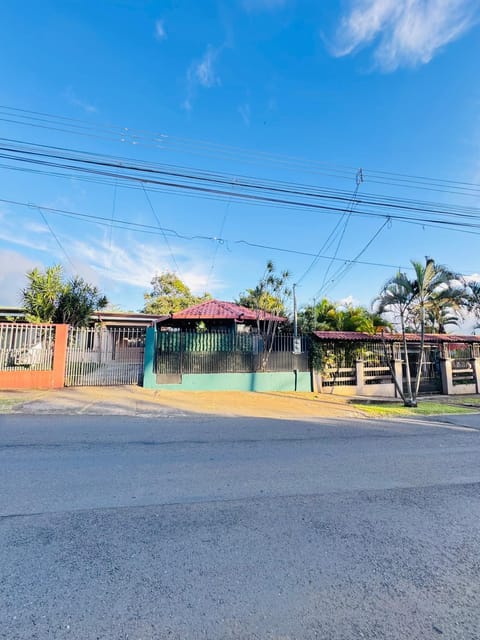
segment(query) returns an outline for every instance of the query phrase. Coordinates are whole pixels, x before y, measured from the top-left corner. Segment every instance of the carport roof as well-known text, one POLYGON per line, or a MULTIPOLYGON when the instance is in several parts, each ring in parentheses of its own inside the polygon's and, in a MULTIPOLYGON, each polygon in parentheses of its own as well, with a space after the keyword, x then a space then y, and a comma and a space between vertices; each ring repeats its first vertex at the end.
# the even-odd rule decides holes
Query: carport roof
MULTIPOLYGON (((373 335, 361 332, 345 331, 314 331, 313 334, 316 338, 322 341, 361 341, 365 342, 380 341, 383 339, 387 341, 398 341, 402 340, 402 335, 393 333, 373 334, 373 335)), ((425 343, 451 343, 480 342, 480 336, 468 335, 440 334, 425 334, 425 343)), ((420 342, 420 334, 406 333, 406 339, 410 342, 420 342)))

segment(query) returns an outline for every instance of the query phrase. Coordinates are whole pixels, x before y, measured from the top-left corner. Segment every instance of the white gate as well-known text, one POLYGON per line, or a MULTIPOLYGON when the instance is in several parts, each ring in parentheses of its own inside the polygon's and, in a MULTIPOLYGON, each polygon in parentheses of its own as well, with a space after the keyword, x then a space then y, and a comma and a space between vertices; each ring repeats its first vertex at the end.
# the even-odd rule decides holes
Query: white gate
POLYGON ((143 379, 144 346, 146 332, 146 328, 70 328, 67 352, 65 386, 103 386, 141 384, 143 379))

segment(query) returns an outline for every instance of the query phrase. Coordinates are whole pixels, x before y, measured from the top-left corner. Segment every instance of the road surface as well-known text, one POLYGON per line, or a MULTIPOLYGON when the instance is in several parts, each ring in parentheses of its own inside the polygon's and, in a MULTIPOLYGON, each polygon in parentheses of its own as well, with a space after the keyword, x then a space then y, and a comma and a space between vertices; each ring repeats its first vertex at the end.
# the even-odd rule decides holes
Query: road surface
POLYGON ((321 423, 174 415, 153 419, 112 416, 0 415, 0 639, 148 640, 153 639, 302 639, 355 640, 359 638, 479 640, 480 628, 480 420, 461 417, 457 426, 443 422, 326 420, 321 423))

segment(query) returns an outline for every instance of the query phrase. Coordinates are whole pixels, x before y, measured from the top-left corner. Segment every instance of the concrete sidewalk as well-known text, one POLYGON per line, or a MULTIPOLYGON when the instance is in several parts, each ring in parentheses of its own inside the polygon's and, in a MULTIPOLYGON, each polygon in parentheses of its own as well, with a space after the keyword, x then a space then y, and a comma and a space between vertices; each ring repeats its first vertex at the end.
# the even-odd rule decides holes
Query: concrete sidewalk
POLYGON ((258 417, 297 420, 313 419, 324 417, 364 417, 363 413, 354 408, 346 397, 311 393, 296 393, 211 392, 155 391, 133 386, 119 387, 72 387, 59 390, 39 391, 0 391, 0 412, 35 414, 55 414, 126 415, 144 417, 161 417, 192 414, 211 414, 227 416, 258 417))

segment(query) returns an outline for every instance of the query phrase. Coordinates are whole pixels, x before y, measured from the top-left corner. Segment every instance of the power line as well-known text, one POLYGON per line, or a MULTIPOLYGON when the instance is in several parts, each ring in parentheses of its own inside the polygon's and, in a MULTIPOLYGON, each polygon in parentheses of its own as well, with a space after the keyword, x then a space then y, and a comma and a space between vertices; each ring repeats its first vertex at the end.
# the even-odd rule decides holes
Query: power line
POLYGON ((31 205, 36 206, 45 224, 62 252, 75 271, 76 268, 74 264, 69 255, 65 249, 63 245, 49 223, 41 208, 37 205, 31 205))
MULTIPOLYGON (((164 228, 165 232, 169 233, 173 236, 187 241, 200 239, 224 243, 240 244, 252 247, 257 248, 310 257, 318 255, 317 253, 309 252, 305 251, 253 242, 242 239, 232 240, 223 239, 211 236, 193 235, 189 236, 180 234, 174 230, 164 228)), ((107 217, 81 213, 67 210, 0 198, 0 202, 7 204, 28 208, 36 207, 41 208, 54 215, 76 219, 86 219, 84 221, 103 226, 110 226, 111 220, 107 217)), ((117 218, 114 223, 114 227, 129 231, 138 232, 156 235, 162 235, 156 226, 137 223, 121 220, 117 218)), ((359 262, 357 263, 369 266, 392 268, 397 269, 399 265, 393 264, 367 261, 359 262)), ((349 259, 336 257, 335 261, 345 263, 349 259)), ((321 255, 320 259, 331 260, 331 255, 321 255)), ((410 269, 411 267, 406 266, 402 269, 410 269)))
POLYGON ((154 216, 157 221, 159 229, 161 230, 167 247, 172 259, 173 265, 174 263, 176 273, 181 274, 179 267, 167 237, 164 229, 160 222, 160 221, 149 197, 148 193, 145 188, 145 185, 141 185, 143 186, 143 190, 151 210, 154 216))
MULTIPOLYGON (((180 239, 188 241, 197 240, 203 240, 249 246, 255 248, 308 257, 315 257, 318 253, 266 244, 253 242, 243 239, 230 240, 218 238, 214 236, 196 235, 183 235, 173 229, 164 228, 165 232, 180 239)), ((111 218, 77 212, 40 205, 29 202, 23 202, 0 198, 1 203, 32 209, 37 208, 62 217, 67 217, 102 226, 110 227, 111 218)), ((345 264, 352 263, 367 266, 396 269, 412 270, 411 265, 406 265, 369 261, 358 260, 358 255, 363 254, 381 231, 390 222, 391 221, 387 218, 375 235, 354 259, 336 257, 335 261, 345 264)), ((163 235, 156 226, 122 220, 116 218, 114 227, 124 230, 152 235, 163 235)), ((321 254, 320 259, 331 260, 333 256, 321 254)), ((474 269, 463 269, 464 275, 474 269)))
MULTIPOLYGON (((224 189, 225 178, 206 172, 199 174, 187 173, 177 170, 152 169, 134 165, 119 164, 112 161, 100 161, 70 156, 74 162, 86 163, 88 167, 57 163, 36 158, 13 158, 18 160, 55 166, 125 180, 131 180, 150 185, 160 185, 166 188, 183 190, 216 197, 235 197, 251 202, 258 202, 276 206, 281 205, 327 212, 343 212, 341 207, 317 202, 318 198, 325 199, 344 200, 336 196, 324 196, 320 194, 302 191, 300 187, 291 189, 252 182, 243 182, 244 191, 224 189), (135 173, 125 174, 125 169, 132 169, 135 173), (114 169, 114 171, 104 169, 104 167, 114 169), (296 197, 304 195, 303 200, 296 197), (147 176, 140 174, 147 171, 147 176), (162 179, 156 178, 158 174, 162 179), (210 183, 206 187, 205 182, 210 183), (261 193, 255 193, 259 189, 261 193), (288 194, 292 199, 287 198, 288 194)), ((436 214, 443 217, 447 216, 466 219, 478 219, 478 210, 473 214, 420 207, 388 202, 358 200, 364 202, 371 207, 392 209, 396 208, 410 215, 388 214, 367 210, 356 211, 358 215, 383 217, 387 216, 399 220, 410 220, 415 219, 421 222, 455 225, 460 223, 444 219, 421 218, 416 215, 412 218, 413 214, 421 212, 427 215, 436 214)), ((23 153, 43 156, 47 158, 62 156, 21 149, 23 153)))
MULTIPOLYGON (((53 125, 73 127, 71 130, 58 129, 67 133, 97 137, 99 133, 106 133, 112 139, 146 146, 144 140, 151 140, 156 148, 177 147, 184 151, 199 152, 204 155, 208 153, 224 157, 227 155, 238 160, 255 160, 263 162, 282 164, 288 167, 294 167, 312 172, 312 167, 317 167, 316 173, 327 170, 337 172, 337 177, 350 178, 352 166, 315 161, 293 156, 288 156, 276 153, 253 151, 241 148, 206 141, 175 137, 165 134, 115 125, 99 125, 88 121, 36 111, 22 109, 0 104, 0 108, 11 124, 49 128, 54 128, 53 125)), ((480 189, 480 185, 473 182, 423 176, 382 170, 366 169, 365 171, 371 183, 391 184, 391 180, 399 186, 410 186, 414 188, 430 188, 437 191, 444 187, 454 189, 471 189, 476 192, 480 189)))

